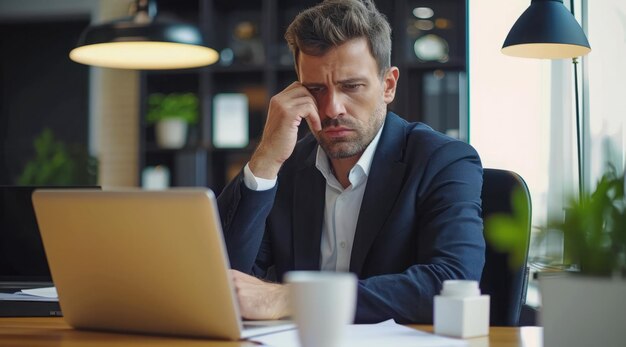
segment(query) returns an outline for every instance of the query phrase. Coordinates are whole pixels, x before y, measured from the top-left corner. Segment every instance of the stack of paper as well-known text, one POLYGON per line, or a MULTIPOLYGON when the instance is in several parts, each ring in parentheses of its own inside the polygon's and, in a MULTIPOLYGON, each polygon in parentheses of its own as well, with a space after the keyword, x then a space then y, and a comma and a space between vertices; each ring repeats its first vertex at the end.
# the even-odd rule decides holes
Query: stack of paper
MULTIPOLYGON (((397 324, 392 319, 384 322, 376 324, 369 324, 349 325, 346 330, 345 336, 342 347, 377 347, 384 346, 405 347, 403 346, 412 347, 416 346, 425 347, 445 347, 468 346, 466 341, 438 336, 397 324)), ((292 330, 288 331, 252 338, 255 341, 261 343, 266 346, 277 347, 290 347, 299 346, 297 330, 292 330)))

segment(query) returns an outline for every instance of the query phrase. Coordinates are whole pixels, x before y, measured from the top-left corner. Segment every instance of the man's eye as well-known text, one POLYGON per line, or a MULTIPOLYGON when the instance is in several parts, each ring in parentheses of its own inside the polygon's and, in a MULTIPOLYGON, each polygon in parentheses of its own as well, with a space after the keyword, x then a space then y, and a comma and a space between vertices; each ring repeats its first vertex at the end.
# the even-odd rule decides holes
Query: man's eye
POLYGON ((345 84, 344 87, 344 89, 349 90, 356 90, 363 86, 362 84, 345 84))
POLYGON ((311 93, 319 93, 322 89, 322 87, 307 87, 308 91, 311 93))

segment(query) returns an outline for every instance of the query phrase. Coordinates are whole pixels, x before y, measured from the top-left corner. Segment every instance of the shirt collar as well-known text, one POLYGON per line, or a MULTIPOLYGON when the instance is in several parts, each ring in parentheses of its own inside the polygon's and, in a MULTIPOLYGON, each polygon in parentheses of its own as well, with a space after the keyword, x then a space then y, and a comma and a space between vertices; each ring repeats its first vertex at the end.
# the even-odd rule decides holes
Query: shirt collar
MULTIPOLYGON (((383 123, 376 135, 367 147, 355 165, 350 171, 349 175, 349 179, 353 187, 361 183, 369 174, 374 155, 378 145, 384 125, 383 123)), ((342 187, 337 181, 332 171, 331 165, 327 155, 322 148, 318 144, 317 149, 315 166, 322 174, 328 183, 334 186, 342 187)))

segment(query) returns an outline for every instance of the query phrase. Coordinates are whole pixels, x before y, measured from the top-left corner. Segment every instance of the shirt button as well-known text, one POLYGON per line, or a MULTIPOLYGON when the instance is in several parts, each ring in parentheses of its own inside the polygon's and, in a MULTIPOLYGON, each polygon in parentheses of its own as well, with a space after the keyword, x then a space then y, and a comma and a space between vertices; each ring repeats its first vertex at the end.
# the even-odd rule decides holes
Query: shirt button
POLYGON ((342 242, 344 241, 340 242, 340 247, 345 249, 346 247, 346 242, 342 242))

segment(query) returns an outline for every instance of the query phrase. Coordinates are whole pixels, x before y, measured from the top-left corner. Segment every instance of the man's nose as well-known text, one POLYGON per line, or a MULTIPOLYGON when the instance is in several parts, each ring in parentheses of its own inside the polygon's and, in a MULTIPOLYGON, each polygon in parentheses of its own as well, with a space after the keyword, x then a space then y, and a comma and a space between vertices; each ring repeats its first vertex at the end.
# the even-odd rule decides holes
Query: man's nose
POLYGON ((345 109, 343 101, 341 96, 335 91, 328 91, 328 92, 323 101, 324 104, 323 111, 326 117, 334 119, 345 114, 345 109))

